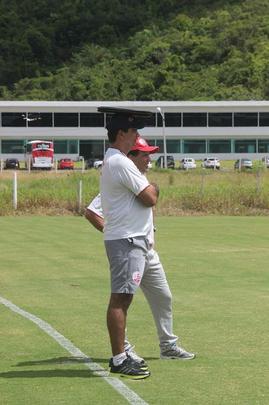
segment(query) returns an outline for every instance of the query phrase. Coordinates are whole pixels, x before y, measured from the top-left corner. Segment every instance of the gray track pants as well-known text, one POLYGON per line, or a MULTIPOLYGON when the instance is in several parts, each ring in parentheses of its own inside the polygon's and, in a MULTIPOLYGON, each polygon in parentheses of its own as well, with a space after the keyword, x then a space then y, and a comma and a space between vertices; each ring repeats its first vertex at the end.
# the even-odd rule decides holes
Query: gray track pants
MULTIPOLYGON (((152 312, 156 326, 160 344, 160 347, 175 343, 178 338, 173 332, 172 305, 172 296, 166 277, 164 270, 157 253, 155 250, 151 249, 148 254, 148 259, 142 280, 140 286, 148 302, 152 312)), ((125 346, 129 343, 126 336, 125 346)))

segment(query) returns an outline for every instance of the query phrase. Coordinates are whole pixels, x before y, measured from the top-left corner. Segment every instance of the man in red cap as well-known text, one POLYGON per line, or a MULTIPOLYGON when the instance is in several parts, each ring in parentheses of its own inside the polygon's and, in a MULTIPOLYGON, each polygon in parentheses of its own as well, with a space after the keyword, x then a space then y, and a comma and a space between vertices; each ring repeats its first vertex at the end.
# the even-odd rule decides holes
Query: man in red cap
MULTIPOLYGON (((161 263, 158 255, 154 248, 154 228, 152 219, 150 229, 146 236, 149 246, 146 263, 142 275, 138 277, 139 284, 150 306, 155 322, 159 339, 162 359, 181 359, 188 360, 194 358, 195 355, 186 351, 175 344, 179 337, 173 334, 172 319, 172 295, 161 263)), ((127 155, 134 163, 143 176, 147 170, 150 160, 150 154, 158 152, 159 147, 151 146, 142 138, 138 136, 135 144, 127 155)), ((87 208, 85 215, 95 228, 103 232, 104 226, 103 212, 101 204, 100 193, 91 203, 87 208)), ((139 357, 133 349, 125 335, 124 345, 124 349, 128 358, 138 363, 143 373, 147 372, 147 366, 143 358, 139 357)), ((113 357, 110 362, 111 372, 118 372, 124 376, 121 371, 121 367, 113 365, 113 357)))

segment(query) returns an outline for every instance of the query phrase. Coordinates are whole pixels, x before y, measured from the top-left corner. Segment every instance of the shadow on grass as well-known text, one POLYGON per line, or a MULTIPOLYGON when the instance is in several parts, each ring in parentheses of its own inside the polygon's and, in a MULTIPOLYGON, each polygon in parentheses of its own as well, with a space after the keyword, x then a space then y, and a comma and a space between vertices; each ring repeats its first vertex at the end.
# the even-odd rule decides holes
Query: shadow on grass
MULTIPOLYGON (((103 368, 97 364, 93 359, 86 357, 60 357, 48 359, 22 362, 18 363, 15 367, 27 367, 31 366, 54 365, 65 365, 65 366, 69 364, 73 365, 77 364, 94 365, 94 369, 89 368, 84 370, 61 369, 39 370, 12 371, 0 373, 0 378, 56 378, 60 377, 69 378, 78 378, 105 377, 109 375, 109 371, 103 368)), ((101 361, 105 361, 100 359, 99 359, 101 361)))
MULTIPOLYGON (((98 358, 72 357, 57 357, 59 358, 54 358, 42 360, 38 360, 32 361, 21 362, 16 365, 16 367, 29 366, 43 365, 50 364, 74 364, 81 363, 79 364, 96 363, 108 363, 108 359, 106 358, 98 358)), ((155 357, 144 357, 144 359, 148 361, 151 360, 159 360, 159 358, 155 357)))
MULTIPOLYGON (((109 370, 105 369, 100 366, 100 368, 82 370, 61 370, 57 369, 43 370, 34 370, 12 371, 4 372, 0 373, 0 378, 12 379, 13 378, 78 378, 107 377, 109 374, 109 370)), ((77 364, 91 364, 95 363, 103 362, 107 363, 108 359, 94 358, 95 359, 80 357, 60 357, 48 359, 22 362, 18 363, 15 367, 23 367, 58 364, 58 365, 77 364)), ((147 360, 158 360, 158 358, 144 358, 147 360)))
POLYGON ((94 359, 83 357, 57 357, 59 358, 54 358, 42 360, 38 360, 32 361, 21 362, 16 365, 17 366, 21 367, 22 366, 34 366, 38 365, 55 364, 75 364, 80 363, 84 364, 89 363, 100 361, 101 362, 108 361, 105 359, 94 359))
POLYGON ((65 378, 86 378, 99 377, 99 378, 108 374, 105 370, 100 370, 104 375, 96 374, 96 371, 86 370, 29 370, 25 370, 23 371, 12 371, 0 373, 0 379, 3 378, 9 379, 16 378, 60 378, 58 377, 65 378))

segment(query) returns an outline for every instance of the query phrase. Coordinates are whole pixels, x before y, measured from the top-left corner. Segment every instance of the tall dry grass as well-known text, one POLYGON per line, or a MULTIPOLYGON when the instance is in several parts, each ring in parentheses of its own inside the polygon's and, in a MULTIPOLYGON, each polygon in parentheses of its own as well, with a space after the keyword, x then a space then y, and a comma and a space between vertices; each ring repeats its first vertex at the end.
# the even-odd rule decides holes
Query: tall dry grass
MULTIPOLYGON (((160 185, 160 194, 156 215, 206 215, 210 214, 227 215, 269 215, 269 171, 259 169, 252 172, 198 170, 185 172, 177 170, 151 170, 148 174, 149 180, 160 185)), ((82 207, 87 205, 99 190, 99 172, 95 170, 90 170, 83 173, 79 171, 71 172, 30 172, 18 171, 18 206, 15 212, 12 206, 12 186, 13 172, 1 172, 0 177, 0 215, 18 215, 33 214, 56 215, 72 215, 78 213, 78 184, 81 179, 83 192, 82 207)))
POLYGON ((12 194, 13 172, 0 174, 0 215, 25 214, 39 214, 50 215, 73 214, 78 213, 78 186, 80 179, 82 182, 83 199, 82 204, 86 205, 98 192, 99 188, 99 173, 94 170, 89 172, 83 173, 79 171, 75 172, 30 172, 17 172, 18 192, 18 205, 15 213, 12 206, 12 194))
POLYGON ((216 214, 221 215, 267 215, 269 212, 269 173, 264 170, 259 170, 251 172, 217 171, 202 170, 184 172, 180 171, 166 172, 151 172, 150 179, 158 183, 161 191, 156 213, 160 215, 216 214))

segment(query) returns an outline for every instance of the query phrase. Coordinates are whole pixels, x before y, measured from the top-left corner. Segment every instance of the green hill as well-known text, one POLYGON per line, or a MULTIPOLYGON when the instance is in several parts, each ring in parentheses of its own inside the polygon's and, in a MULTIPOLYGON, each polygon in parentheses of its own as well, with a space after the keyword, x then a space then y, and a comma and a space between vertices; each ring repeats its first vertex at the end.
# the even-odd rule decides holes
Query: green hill
POLYGON ((0 99, 65 100, 227 100, 267 99, 269 94, 269 70, 268 66, 269 48, 269 2, 265 0, 225 1, 190 1, 114 0, 42 0, 18 2, 1 0, 0 9, 0 46, 1 50, 0 65, 0 99))

